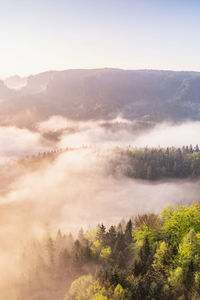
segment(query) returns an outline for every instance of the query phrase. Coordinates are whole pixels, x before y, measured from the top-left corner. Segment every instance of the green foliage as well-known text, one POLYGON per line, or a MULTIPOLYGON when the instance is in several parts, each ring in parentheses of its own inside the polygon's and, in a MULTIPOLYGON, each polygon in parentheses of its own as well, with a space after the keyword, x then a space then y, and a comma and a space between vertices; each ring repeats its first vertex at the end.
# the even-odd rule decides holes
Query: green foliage
POLYGON ((111 160, 110 165, 111 169, 113 173, 122 173, 129 177, 145 179, 150 180, 158 180, 164 178, 195 178, 200 176, 200 151, 197 145, 194 149, 191 145, 190 147, 174 148, 154 148, 132 149, 118 151, 118 155, 116 155, 116 160, 111 160))
POLYGON ((170 263, 171 263, 171 253, 172 255, 169 245, 167 245, 165 241, 161 241, 163 242, 159 242, 157 246, 156 252, 154 256, 154 260, 152 265, 155 271, 160 273, 164 273, 168 271, 170 263))
MULTIPOLYGON (((49 235, 42 244, 35 244, 30 253, 36 252, 38 256, 34 257, 35 268, 27 267, 23 274, 23 279, 26 284, 22 289, 19 299, 29 299, 28 295, 34 290, 39 290, 42 286, 45 293, 51 295, 55 292, 55 286, 60 286, 60 290, 65 292, 66 296, 60 297, 66 300, 128 300, 134 299, 138 300, 149 299, 161 300, 190 299, 200 299, 200 204, 196 203, 188 207, 184 206, 168 207, 158 216, 154 214, 145 214, 118 226, 111 226, 107 229, 103 224, 98 226, 96 230, 85 233, 81 230, 75 242, 71 235, 64 235, 59 231, 55 239, 49 235), (50 282, 49 286, 45 282, 50 282)), ((23 255, 23 262, 26 266, 30 260, 30 254, 23 255)))
POLYGON ((177 287, 181 286, 181 285, 183 282, 183 269, 180 267, 178 267, 174 270, 170 271, 170 275, 168 279, 168 281, 173 287, 177 287))
POLYGON ((133 236, 136 241, 136 243, 139 247, 142 246, 143 242, 144 242, 145 238, 148 238, 149 243, 151 247, 153 247, 156 240, 158 240, 160 235, 160 221, 158 217, 153 214, 148 214, 150 215, 144 214, 146 215, 137 216, 135 220, 135 229, 133 235, 133 236))
POLYGON ((189 207, 181 206, 180 206, 175 209, 168 214, 168 218, 166 214, 165 217, 165 221, 163 226, 162 227, 163 234, 166 241, 167 242, 173 247, 174 251, 177 251, 179 245, 182 241, 183 237, 192 229, 196 232, 200 232, 200 212, 198 203, 193 205, 189 207))
POLYGON ((199 263, 200 263, 199 259, 200 247, 200 235, 195 233, 194 229, 191 229, 189 233, 185 236, 182 242, 179 246, 178 255, 178 263, 182 265, 183 266, 188 266, 188 265, 191 261, 192 260, 194 264, 198 267, 200 266, 199 263))
POLYGON ((106 293, 105 288, 101 287, 98 281, 93 279, 94 278, 90 275, 86 275, 88 276, 82 276, 77 279, 72 283, 69 291, 69 295, 65 297, 65 300, 69 299, 70 300, 87 300, 85 299, 92 300, 96 299, 102 300, 106 300, 108 299, 107 296, 103 295, 106 293))
POLYGON ((100 253, 100 257, 105 260, 109 258, 111 254, 111 249, 108 245, 108 247, 103 248, 100 253))
POLYGON ((84 300, 86 298, 87 294, 87 290, 93 282, 92 276, 90 275, 86 275, 88 276, 82 276, 77 279, 74 281, 72 283, 69 291, 70 299, 84 300))
POLYGON ((115 289, 114 292, 113 296, 113 300, 126 300, 130 299, 130 295, 127 290, 123 289, 123 287, 119 284, 118 284, 115 289))

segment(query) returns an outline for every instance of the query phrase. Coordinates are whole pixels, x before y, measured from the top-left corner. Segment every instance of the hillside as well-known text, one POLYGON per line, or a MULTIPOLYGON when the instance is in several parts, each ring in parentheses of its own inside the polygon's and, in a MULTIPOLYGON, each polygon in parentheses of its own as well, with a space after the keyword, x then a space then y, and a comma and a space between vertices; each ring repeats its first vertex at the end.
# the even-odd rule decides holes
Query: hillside
POLYGON ((23 251, 23 264, 27 267, 20 271, 24 274, 18 282, 19 290, 19 299, 35 299, 92 300, 115 300, 172 299, 199 299, 200 291, 199 281, 200 275, 200 206, 198 202, 189 207, 183 206, 174 207, 168 206, 159 215, 151 214, 138 215, 127 222, 123 221, 117 225, 113 225, 107 228, 102 224, 95 229, 85 232, 81 229, 76 240, 69 234, 64 234, 59 230, 55 237, 48 236, 40 242, 34 242, 23 251), (30 260, 35 262, 35 268, 31 268, 30 260))
POLYGON ((28 84, 19 91, 9 90, 1 81, 0 92, 0 109, 1 123, 16 122, 21 125, 26 126, 27 120, 34 122, 48 117, 54 115, 61 115, 71 119, 79 120, 100 119, 112 119, 119 115, 132 120, 141 120, 145 122, 177 121, 194 120, 200 120, 200 73, 196 72, 185 72, 142 70, 101 69, 81 70, 50 71, 25 78, 28 84))

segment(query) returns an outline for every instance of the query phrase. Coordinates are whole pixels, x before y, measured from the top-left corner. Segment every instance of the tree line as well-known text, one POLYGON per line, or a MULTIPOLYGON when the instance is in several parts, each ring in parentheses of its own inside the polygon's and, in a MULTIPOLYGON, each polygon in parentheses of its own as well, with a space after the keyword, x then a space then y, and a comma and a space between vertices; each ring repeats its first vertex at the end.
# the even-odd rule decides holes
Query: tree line
POLYGON ((196 178, 200 176, 200 153, 199 146, 192 147, 192 145, 188 146, 184 146, 181 148, 177 148, 173 147, 169 148, 148 148, 134 149, 130 148, 125 150, 118 148, 115 152, 115 156, 112 158, 110 160, 109 168, 111 168, 113 174, 123 174, 129 177, 134 178, 144 179, 151 180, 157 180, 165 178, 196 178))

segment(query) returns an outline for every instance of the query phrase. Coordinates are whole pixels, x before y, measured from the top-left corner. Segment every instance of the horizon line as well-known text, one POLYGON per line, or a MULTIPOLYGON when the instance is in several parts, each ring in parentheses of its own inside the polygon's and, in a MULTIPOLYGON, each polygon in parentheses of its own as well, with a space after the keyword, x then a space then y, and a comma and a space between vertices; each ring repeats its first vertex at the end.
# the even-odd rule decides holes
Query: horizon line
POLYGON ((149 71, 168 72, 173 72, 196 73, 200 73, 200 69, 199 71, 195 70, 188 70, 180 69, 182 70, 164 69, 145 68, 127 69, 128 68, 113 67, 99 67, 95 68, 95 67, 93 68, 76 68, 58 69, 47 69, 47 70, 35 73, 30 73, 26 75, 20 75, 17 73, 11 74, 13 75, 4 76, 0 76, 0 80, 4 81, 5 80, 14 77, 26 78, 39 75, 39 74, 43 74, 53 72, 58 72, 75 71, 79 71, 106 70, 111 70, 130 71, 149 71))

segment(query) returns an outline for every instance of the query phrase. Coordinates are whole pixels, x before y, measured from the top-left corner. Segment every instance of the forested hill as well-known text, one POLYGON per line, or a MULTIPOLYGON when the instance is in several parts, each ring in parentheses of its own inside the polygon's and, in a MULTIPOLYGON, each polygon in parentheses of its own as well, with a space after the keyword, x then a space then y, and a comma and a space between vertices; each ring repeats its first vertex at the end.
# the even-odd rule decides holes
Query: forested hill
POLYGON ((200 177, 200 150, 198 145, 193 148, 190 144, 189 148, 188 146, 180 148, 146 148, 136 149, 130 148, 126 150, 121 150, 120 148, 115 151, 116 156, 110 161, 109 168, 111 168, 113 174, 123 174, 129 177, 142 179, 155 180, 170 178, 181 178, 179 179, 187 178, 194 179, 200 177))
POLYGON ((96 69, 92 70, 77 70, 55 71, 47 72, 21 79, 26 86, 19 91, 8 89, 2 82, 0 85, 0 108, 1 122, 9 119, 11 122, 12 118, 16 121, 26 124, 26 120, 38 121, 53 115, 61 115, 71 119, 79 120, 98 119, 112 119, 119 115, 132 120, 142 120, 148 122, 160 122, 165 120, 170 121, 200 120, 200 73, 196 72, 184 72, 141 70, 135 71, 131 70, 111 69, 96 69))
POLYGON ((174 178, 181 179, 187 178, 192 179, 196 179, 200 177, 200 149, 197 144, 194 148, 191 144, 190 146, 184 146, 181 148, 148 148, 118 147, 100 152, 96 149, 91 147, 73 148, 59 149, 53 151, 41 153, 37 155, 24 158, 18 162, 26 167, 37 168, 42 161, 48 161, 52 163, 59 155, 67 151, 91 150, 99 159, 104 159, 106 163, 105 164, 106 171, 110 174, 117 176, 124 175, 131 178, 150 180, 157 180, 174 178))
POLYGON ((132 220, 122 222, 117 226, 113 225, 107 228, 102 224, 95 229, 85 232, 81 229, 76 240, 70 235, 59 232, 55 238, 48 236, 41 242, 34 242, 30 249, 26 247, 22 259, 23 266, 21 280, 17 283, 20 291, 17 299, 70 300, 129 300, 134 299, 138 300, 151 299, 159 300, 194 299, 199 299, 200 295, 200 204, 196 203, 189 207, 182 206, 176 207, 167 207, 160 215, 148 214, 138 216, 132 220), (34 262, 34 269, 32 266, 30 262, 34 262))

